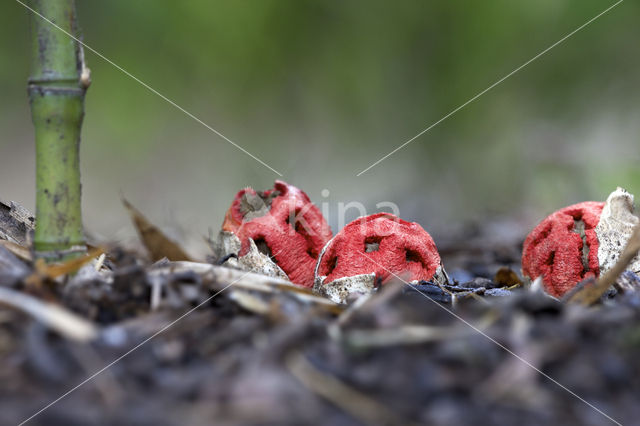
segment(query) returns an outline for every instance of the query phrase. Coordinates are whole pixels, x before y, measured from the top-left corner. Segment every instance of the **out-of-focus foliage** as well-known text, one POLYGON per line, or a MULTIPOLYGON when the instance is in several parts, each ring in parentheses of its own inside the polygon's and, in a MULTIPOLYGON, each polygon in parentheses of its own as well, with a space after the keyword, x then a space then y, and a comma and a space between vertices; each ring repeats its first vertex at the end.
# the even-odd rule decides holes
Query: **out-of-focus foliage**
MULTIPOLYGON (((640 56, 637 51, 639 4, 626 1, 361 177, 354 175, 614 3, 594 0, 488 1, 349 0, 341 1, 283 0, 198 0, 176 1, 143 0, 77 1, 84 41, 284 174, 285 179, 307 190, 315 202, 362 201, 374 209, 376 201, 396 201, 405 217, 435 226, 457 218, 468 218, 493 213, 541 212, 585 198, 603 199, 616 184, 640 191, 638 135, 640 56), (332 192, 326 200, 319 195, 324 187, 332 192)), ((88 226, 110 235, 127 221, 116 200, 121 190, 160 223, 179 222, 195 231, 204 233, 207 225, 217 227, 234 192, 243 186, 270 187, 274 174, 89 52, 94 84, 88 93, 82 150, 85 212, 88 226)), ((1 196, 32 204, 32 136, 24 87, 28 73, 28 13, 18 4, 7 0, 0 7, 0 94, 1 196)))

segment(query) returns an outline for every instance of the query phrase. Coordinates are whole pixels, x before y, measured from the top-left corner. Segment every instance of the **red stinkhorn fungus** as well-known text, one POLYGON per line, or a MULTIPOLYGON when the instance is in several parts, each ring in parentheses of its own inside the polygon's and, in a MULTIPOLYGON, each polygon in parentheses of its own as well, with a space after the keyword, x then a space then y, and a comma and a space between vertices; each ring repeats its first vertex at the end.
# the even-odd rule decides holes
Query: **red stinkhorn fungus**
POLYGON ((596 230, 605 203, 599 202, 582 202, 559 210, 550 215, 537 225, 525 240, 523 249, 522 264, 523 274, 534 280, 540 276, 542 277, 544 290, 549 294, 556 297, 561 297, 568 291, 575 287, 578 283, 586 278, 599 276, 600 270, 600 264, 598 256, 599 242, 596 230))
POLYGON ((342 229, 325 247, 319 260, 316 273, 317 277, 326 277, 321 282, 328 283, 340 278, 375 273, 375 277, 383 284, 390 280, 396 275, 407 281, 422 280, 431 280, 441 265, 440 257, 432 238, 419 224, 407 222, 387 213, 380 213, 354 220, 342 229))
POLYGON ((240 257, 249 251, 249 238, 253 239, 259 250, 273 258, 276 263, 288 276, 292 282, 306 287, 313 286, 315 265, 320 252, 333 235, 330 228, 320 211, 303 191, 280 180, 276 180, 273 189, 258 193, 249 187, 238 192, 226 214, 222 230, 234 233, 241 241, 240 257))

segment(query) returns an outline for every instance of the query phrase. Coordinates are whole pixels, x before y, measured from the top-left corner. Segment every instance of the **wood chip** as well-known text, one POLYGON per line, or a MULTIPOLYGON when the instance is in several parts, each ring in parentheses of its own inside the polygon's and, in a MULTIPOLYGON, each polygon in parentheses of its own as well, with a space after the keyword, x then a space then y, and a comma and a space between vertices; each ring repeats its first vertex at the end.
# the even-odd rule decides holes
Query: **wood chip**
POLYGON ((6 240, 24 246, 29 246, 29 233, 34 230, 35 220, 34 215, 29 212, 26 208, 15 202, 11 201, 8 202, 0 201, 0 240, 6 240))

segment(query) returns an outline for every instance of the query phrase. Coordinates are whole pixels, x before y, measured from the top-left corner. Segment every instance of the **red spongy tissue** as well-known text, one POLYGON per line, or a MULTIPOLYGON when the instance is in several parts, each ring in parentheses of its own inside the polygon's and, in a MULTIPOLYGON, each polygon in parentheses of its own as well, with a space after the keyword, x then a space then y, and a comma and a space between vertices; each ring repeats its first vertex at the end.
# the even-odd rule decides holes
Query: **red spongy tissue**
POLYGON ((315 264, 320 252, 333 235, 330 228, 320 211, 310 200, 306 193, 294 186, 277 179, 272 189, 258 193, 249 187, 238 192, 226 214, 222 229, 233 233, 240 239, 242 246, 239 256, 245 255, 249 247, 248 238, 253 239, 258 247, 269 254, 275 262, 288 276, 292 282, 307 287, 313 286, 315 264), (259 197, 262 209, 257 212, 246 209, 247 200, 255 200, 259 197))
POLYGON ((431 280, 440 264, 440 257, 433 239, 419 224, 408 222, 386 213, 379 213, 354 220, 342 229, 328 244, 318 264, 318 276, 326 276, 324 282, 328 283, 339 278, 363 274, 375 273, 377 278, 384 284, 396 276, 408 281, 419 280, 431 280))
POLYGON ((586 278, 598 276, 600 271, 598 257, 598 240, 595 229, 599 222, 604 203, 600 202, 582 202, 559 210, 550 215, 537 225, 524 242, 522 261, 523 274, 534 280, 542 275, 544 290, 554 297, 561 297, 578 283, 586 278))

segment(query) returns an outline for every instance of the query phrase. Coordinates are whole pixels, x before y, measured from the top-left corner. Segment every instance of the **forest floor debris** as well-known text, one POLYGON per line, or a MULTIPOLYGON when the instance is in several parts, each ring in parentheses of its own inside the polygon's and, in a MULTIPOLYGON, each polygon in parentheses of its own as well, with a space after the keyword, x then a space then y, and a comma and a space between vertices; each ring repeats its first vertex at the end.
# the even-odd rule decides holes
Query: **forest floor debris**
POLYGON ((152 263, 145 254, 110 246, 103 257, 98 252, 66 269, 48 270, 0 248, 0 424, 19 424, 112 362, 118 361, 33 418, 33 424, 315 424, 348 425, 371 424, 610 424, 614 420, 628 425, 640 418, 640 306, 639 277, 628 272, 621 275, 614 286, 592 306, 564 303, 524 287, 517 272, 520 240, 498 240, 480 231, 472 238, 451 239, 441 250, 453 277, 470 278, 445 285, 426 282, 411 286, 394 281, 348 305, 339 305, 281 279, 207 263, 161 260, 152 263), (457 315, 597 408, 599 412, 461 321, 457 315))

